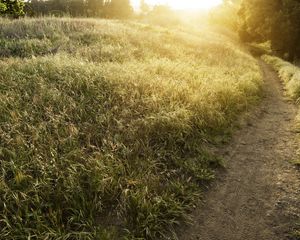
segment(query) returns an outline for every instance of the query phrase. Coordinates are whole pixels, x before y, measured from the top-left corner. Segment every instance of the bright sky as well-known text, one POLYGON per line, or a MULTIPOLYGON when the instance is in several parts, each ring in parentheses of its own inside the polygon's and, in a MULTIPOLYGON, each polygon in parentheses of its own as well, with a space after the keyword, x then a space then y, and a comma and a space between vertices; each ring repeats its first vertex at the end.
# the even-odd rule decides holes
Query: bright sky
MULTIPOLYGON (((198 9, 206 10, 216 6, 222 3, 222 0, 146 0, 146 3, 150 4, 148 5, 166 4, 173 8, 173 9, 180 10, 200 10, 198 9)), ((132 3, 135 8, 138 8, 140 1, 141 0, 131 0, 132 3)))

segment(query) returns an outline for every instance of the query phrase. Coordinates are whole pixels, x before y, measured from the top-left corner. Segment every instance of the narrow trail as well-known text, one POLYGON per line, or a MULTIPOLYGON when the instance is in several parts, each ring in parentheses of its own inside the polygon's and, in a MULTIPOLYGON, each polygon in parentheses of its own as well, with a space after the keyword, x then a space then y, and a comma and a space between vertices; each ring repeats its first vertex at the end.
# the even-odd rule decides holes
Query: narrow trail
POLYGON ((298 144, 297 139, 297 134, 293 129, 294 122, 297 112, 296 107, 285 99, 281 85, 276 73, 268 66, 260 61, 265 80, 265 96, 257 111, 251 116, 240 130, 236 132, 232 142, 221 151, 226 160, 226 172, 219 177, 208 192, 201 207, 195 210, 195 223, 186 229, 179 239, 184 240, 277 240, 293 239, 288 237, 295 219, 300 216, 300 205, 299 201, 300 191, 300 172, 288 161, 295 158, 298 144))

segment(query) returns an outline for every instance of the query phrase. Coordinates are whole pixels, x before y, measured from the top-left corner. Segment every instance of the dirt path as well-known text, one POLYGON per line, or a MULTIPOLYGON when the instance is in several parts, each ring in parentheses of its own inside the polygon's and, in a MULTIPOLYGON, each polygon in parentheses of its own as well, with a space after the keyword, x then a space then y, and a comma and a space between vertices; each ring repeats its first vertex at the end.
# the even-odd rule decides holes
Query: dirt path
POLYGON ((300 216, 300 178, 299 171, 288 161, 295 158, 297 147, 296 134, 293 130, 293 125, 296 114, 296 107, 282 96, 283 91, 277 75, 265 63, 260 62, 265 78, 265 97, 257 111, 235 135, 232 141, 223 152, 226 160, 226 171, 214 184, 208 192, 202 208, 196 210, 195 216, 195 223, 178 239, 183 240, 279 240, 290 239, 288 235, 296 218, 300 216))

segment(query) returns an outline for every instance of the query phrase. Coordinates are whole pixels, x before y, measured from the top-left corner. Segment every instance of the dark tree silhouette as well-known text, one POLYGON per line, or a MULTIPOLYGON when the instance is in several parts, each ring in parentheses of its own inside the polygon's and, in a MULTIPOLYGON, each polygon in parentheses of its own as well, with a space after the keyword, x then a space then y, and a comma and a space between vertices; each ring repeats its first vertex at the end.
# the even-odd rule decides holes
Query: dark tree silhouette
POLYGON ((120 18, 122 19, 131 17, 133 14, 133 10, 130 4, 130 0, 31 0, 26 3, 26 11, 29 16, 54 15, 63 15, 78 16, 97 17, 116 18, 120 18))
POLYGON ((239 13, 239 33, 242 40, 248 42, 254 41, 259 42, 270 40, 274 52, 281 56, 286 56, 290 61, 300 56, 300 0, 243 0, 241 6, 239 13))
POLYGON ((104 0, 87 0, 86 2, 86 6, 87 14, 88 16, 97 17, 102 17, 103 13, 104 0))
POLYGON ((105 12, 106 17, 111 18, 118 18, 122 19, 129 18, 133 15, 133 9, 130 4, 130 1, 128 0, 109 0, 105 2, 105 12))

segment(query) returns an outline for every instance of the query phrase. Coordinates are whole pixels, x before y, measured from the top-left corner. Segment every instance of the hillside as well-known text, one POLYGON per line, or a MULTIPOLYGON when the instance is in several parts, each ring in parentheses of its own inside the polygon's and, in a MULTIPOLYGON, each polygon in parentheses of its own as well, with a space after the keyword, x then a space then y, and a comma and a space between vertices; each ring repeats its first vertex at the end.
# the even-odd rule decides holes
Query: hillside
POLYGON ((189 214, 201 194, 201 188, 214 177, 215 168, 222 164, 222 160, 208 151, 207 144, 219 144, 227 139, 238 115, 258 100, 261 91, 262 79, 260 69, 255 59, 242 49, 231 35, 209 27, 186 30, 172 30, 131 22, 99 20, 43 18, 45 19, 0 20, 0 185, 0 239, 126 239, 152 239, 165 238, 175 225, 189 219, 189 214))

